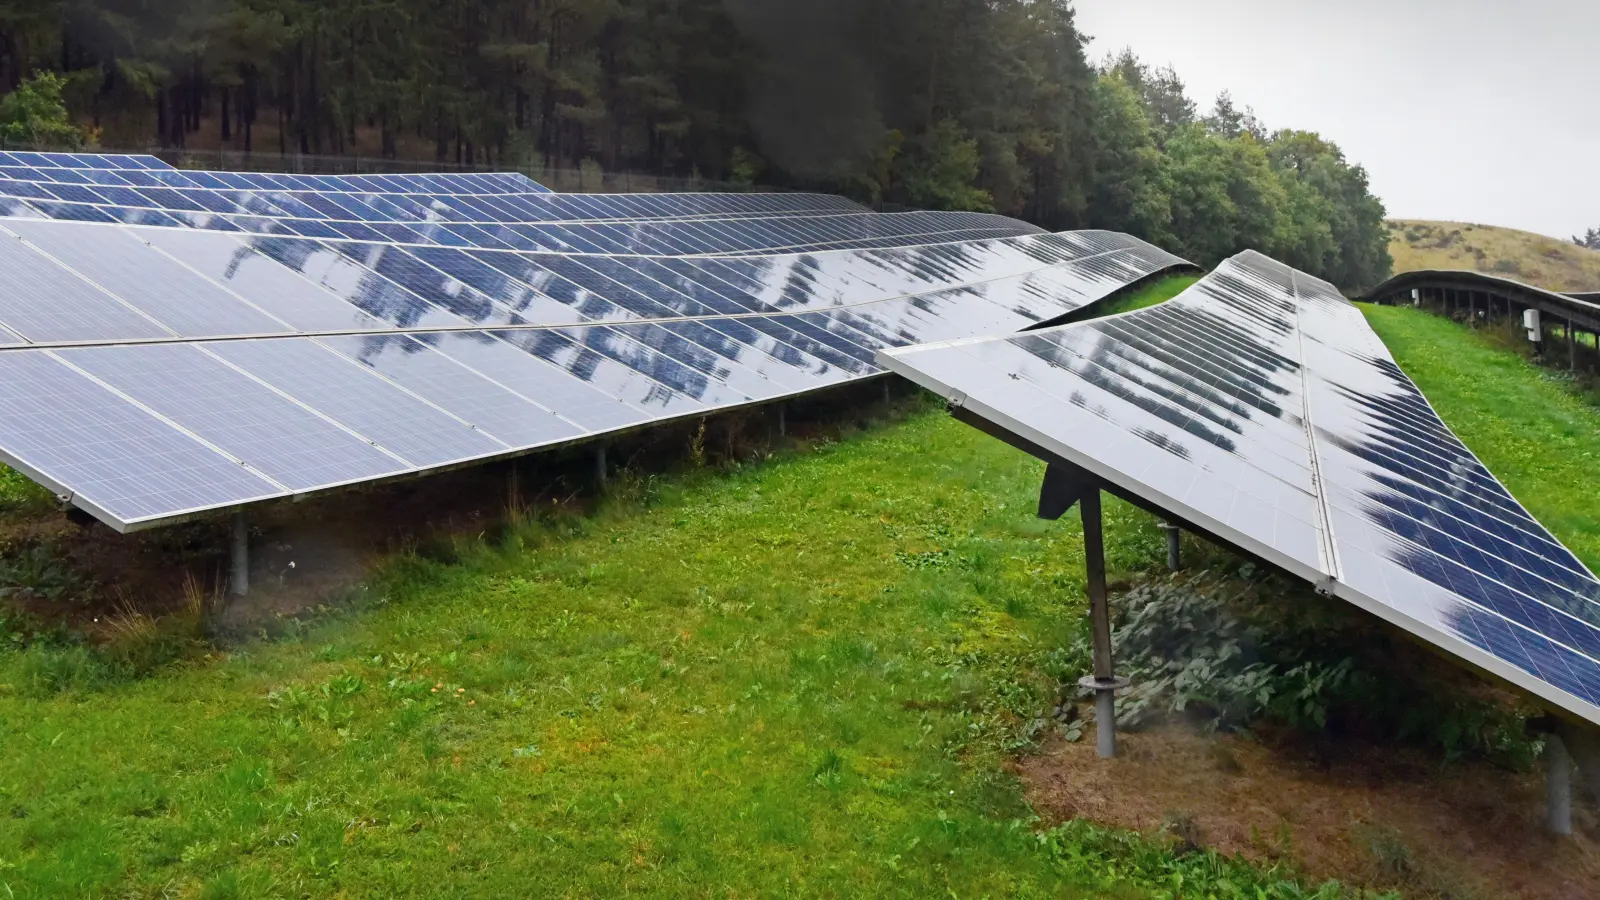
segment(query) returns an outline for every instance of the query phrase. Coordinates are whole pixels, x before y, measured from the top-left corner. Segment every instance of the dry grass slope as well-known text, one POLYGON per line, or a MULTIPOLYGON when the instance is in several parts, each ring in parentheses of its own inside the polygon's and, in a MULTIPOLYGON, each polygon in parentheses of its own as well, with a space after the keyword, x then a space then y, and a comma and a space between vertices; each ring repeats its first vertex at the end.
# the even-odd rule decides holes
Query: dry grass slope
POLYGON ((1566 241, 1518 230, 1466 223, 1408 220, 1392 220, 1388 223, 1396 274, 1425 269, 1460 269, 1498 275, 1555 291, 1600 291, 1600 252, 1585 249, 1566 241))

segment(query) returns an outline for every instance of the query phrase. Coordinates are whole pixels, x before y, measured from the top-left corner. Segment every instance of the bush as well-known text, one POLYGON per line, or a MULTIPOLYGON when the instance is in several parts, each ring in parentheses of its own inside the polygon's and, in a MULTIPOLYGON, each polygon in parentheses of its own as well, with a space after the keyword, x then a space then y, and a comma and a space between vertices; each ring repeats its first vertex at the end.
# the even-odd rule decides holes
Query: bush
POLYGON ((1520 274, 1521 268, 1519 261, 1511 259, 1500 259, 1493 264, 1492 269, 1493 272, 1504 274, 1520 274))
POLYGON ((1120 669, 1133 680, 1118 715, 1133 727, 1175 714, 1199 717, 1215 728, 1239 728, 1259 719, 1273 720, 1307 732, 1362 732, 1388 739, 1407 740, 1444 750, 1448 756, 1476 753, 1516 768, 1529 768, 1537 752, 1524 727, 1526 711, 1463 670, 1416 647, 1378 621, 1340 601, 1325 598, 1275 575, 1257 576, 1247 567, 1244 578, 1225 578, 1208 572, 1192 578, 1155 581, 1136 586, 1118 601, 1119 621, 1113 635, 1120 669))
POLYGON ((62 93, 66 83, 64 77, 50 72, 40 71, 19 84, 11 93, 0 99, 0 138, 9 144, 23 144, 40 149, 76 150, 88 143, 84 132, 72 123, 62 93))
POLYGON ((57 602, 82 598, 93 592, 95 586, 72 566, 71 562, 53 547, 46 544, 37 544, 0 561, 0 599, 31 599, 57 602))

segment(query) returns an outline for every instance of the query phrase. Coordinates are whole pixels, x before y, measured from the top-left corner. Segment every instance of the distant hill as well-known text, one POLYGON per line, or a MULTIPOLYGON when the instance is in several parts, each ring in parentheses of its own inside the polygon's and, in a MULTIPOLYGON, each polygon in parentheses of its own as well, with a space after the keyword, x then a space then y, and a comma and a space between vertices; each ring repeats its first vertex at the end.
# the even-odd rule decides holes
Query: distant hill
POLYGON ((1565 292, 1600 291, 1600 252, 1586 249, 1567 241, 1513 229, 1465 223, 1392 219, 1388 224, 1396 274, 1423 269, 1454 269, 1473 270, 1507 277, 1550 290, 1565 292))

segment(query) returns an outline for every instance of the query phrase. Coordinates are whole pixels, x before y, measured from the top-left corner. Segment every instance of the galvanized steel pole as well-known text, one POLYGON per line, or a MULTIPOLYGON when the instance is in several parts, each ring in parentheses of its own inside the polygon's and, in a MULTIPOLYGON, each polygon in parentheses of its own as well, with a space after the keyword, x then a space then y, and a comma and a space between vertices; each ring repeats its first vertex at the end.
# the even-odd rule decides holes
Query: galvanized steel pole
POLYGON ((1127 685, 1127 680, 1116 678, 1114 670, 1104 549, 1100 490, 1094 487, 1079 500, 1084 536, 1086 583, 1090 604, 1093 639, 1093 676, 1080 680, 1080 685, 1096 692, 1096 715, 1097 753, 1102 758, 1113 758, 1116 754, 1115 690, 1127 685))
POLYGON ((249 531, 247 521, 243 510, 236 510, 232 517, 230 592, 233 596, 240 597, 247 596, 249 589, 249 531))
POLYGON ((1553 731, 1546 735, 1545 751, 1547 776, 1547 828, 1552 834, 1565 837, 1572 835, 1571 806, 1571 785, 1572 763, 1570 755, 1560 735, 1553 731))

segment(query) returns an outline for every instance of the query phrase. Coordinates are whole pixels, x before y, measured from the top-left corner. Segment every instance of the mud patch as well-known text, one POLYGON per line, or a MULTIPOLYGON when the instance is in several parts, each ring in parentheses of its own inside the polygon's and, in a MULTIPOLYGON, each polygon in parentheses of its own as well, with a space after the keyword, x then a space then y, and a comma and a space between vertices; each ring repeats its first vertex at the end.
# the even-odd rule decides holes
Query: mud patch
POLYGON ((1600 879, 1600 822, 1591 808, 1575 811, 1575 838, 1558 840, 1543 832, 1543 776, 1505 771, 1480 762, 1446 764, 1421 751, 1355 742, 1305 742, 1286 735, 1209 735, 1181 726, 1165 726, 1146 732, 1119 736, 1121 756, 1106 762, 1096 756, 1092 733, 1078 744, 1052 737, 1037 755, 1019 760, 1017 767, 1032 805, 1051 822, 1082 818, 1196 844, 1257 861, 1289 861, 1315 880, 1337 879, 1347 885, 1403 890, 1408 897, 1516 897, 1552 900, 1593 896, 1600 879))

